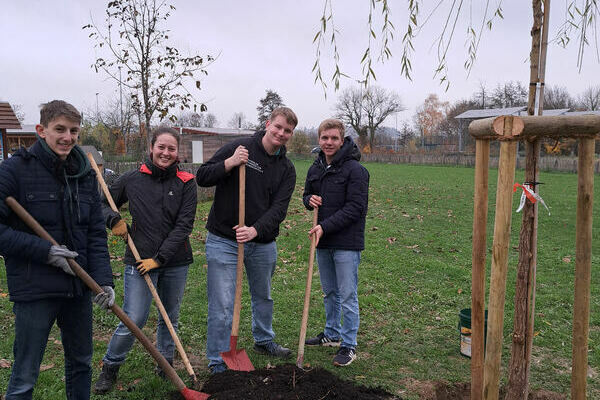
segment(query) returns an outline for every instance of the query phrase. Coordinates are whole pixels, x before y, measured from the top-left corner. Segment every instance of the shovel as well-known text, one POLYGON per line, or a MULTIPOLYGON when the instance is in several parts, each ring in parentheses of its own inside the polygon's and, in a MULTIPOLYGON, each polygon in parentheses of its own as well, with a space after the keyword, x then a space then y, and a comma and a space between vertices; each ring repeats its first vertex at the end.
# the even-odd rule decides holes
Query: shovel
MULTIPOLYGON (((242 349, 238 350, 237 346, 241 305, 244 255, 244 243, 238 243, 236 283, 235 297, 230 342, 230 350, 226 352, 222 352, 221 356, 229 369, 241 371, 253 371, 254 368, 246 352, 242 349)), ((246 175, 245 164, 239 165, 239 209, 238 226, 241 227, 245 225, 245 177, 246 175)))
MULTIPOLYGON (((307 280, 305 290, 305 294, 299 341, 298 354, 296 364, 299 369, 303 367, 304 352, 306 333, 311 290, 314 260, 316 245, 316 233, 311 236, 311 242, 309 260, 309 264, 307 274, 307 280)), ((313 210, 313 219, 312 227, 317 226, 318 209, 316 206, 313 210)))
MULTIPOLYGON (((162 354, 158 351, 144 334, 119 306, 115 303, 111 308, 112 312, 120 319, 135 336, 151 355, 183 396, 185 400, 208 400, 209 394, 200 392, 187 388, 172 366, 167 361, 162 354)), ((39 236, 55 245, 59 245, 37 221, 11 196, 5 199, 8 206, 39 236)), ((103 289, 93 280, 74 259, 67 258, 69 265, 73 271, 92 291, 95 294, 103 293, 103 289)))
MULTIPOLYGON (((167 327, 186 368, 188 373, 194 382, 197 382, 197 378, 190 363, 188 358, 168 315, 152 281, 148 274, 142 274, 143 277, 154 299, 156 305, 167 327)), ((91 153, 88 153, 87 156, 92 167, 96 172, 98 181, 107 200, 111 208, 114 212, 119 213, 115 203, 94 159, 91 153)), ((136 261, 140 261, 141 258, 133 241, 130 235, 128 233, 127 238, 128 244, 136 261)))

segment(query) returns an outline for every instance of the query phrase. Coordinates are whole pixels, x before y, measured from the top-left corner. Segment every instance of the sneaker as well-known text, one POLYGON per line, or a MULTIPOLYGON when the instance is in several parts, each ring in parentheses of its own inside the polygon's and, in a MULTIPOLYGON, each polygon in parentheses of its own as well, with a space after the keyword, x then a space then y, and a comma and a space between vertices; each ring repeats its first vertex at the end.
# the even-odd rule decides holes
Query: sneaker
POLYGON ((224 372, 228 370, 228 368, 225 363, 218 363, 220 364, 215 364, 209 367, 210 373, 213 375, 224 372))
POLYGON ((305 340, 305 345, 310 346, 322 346, 335 347, 339 347, 341 342, 340 339, 332 339, 326 336, 325 336, 324 332, 321 332, 315 337, 310 338, 305 340))
POLYGON ((356 353, 354 349, 346 347, 341 347, 337 352, 333 360, 333 364, 336 366, 347 366, 351 364, 356 358, 356 353))
POLYGON ((107 364, 103 364, 101 372, 95 384, 93 389, 95 394, 105 394, 111 391, 113 387, 116 382, 119 369, 121 365, 115 365, 111 366, 107 364))
POLYGON ((254 347, 254 351, 258 353, 281 358, 286 359, 291 356, 291 350, 282 346, 272 341, 263 344, 259 344, 255 343, 254 347))

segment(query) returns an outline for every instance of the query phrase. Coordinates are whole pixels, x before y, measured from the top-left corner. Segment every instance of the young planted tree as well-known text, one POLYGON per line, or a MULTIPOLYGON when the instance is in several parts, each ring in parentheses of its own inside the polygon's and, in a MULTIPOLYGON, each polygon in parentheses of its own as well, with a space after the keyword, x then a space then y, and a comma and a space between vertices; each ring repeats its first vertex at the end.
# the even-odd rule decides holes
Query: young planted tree
MULTIPOLYGON (((193 95, 186 87, 186 83, 192 81, 196 89, 200 90, 200 81, 194 77, 198 74, 207 75, 206 66, 214 59, 210 56, 184 55, 168 42, 170 31, 165 27, 170 16, 175 7, 168 1, 144 0, 113 0, 108 3, 106 10, 105 25, 100 25, 93 21, 82 28, 90 31, 89 37, 95 42, 95 47, 101 55, 97 58, 92 66, 97 72, 101 71, 127 89, 132 100, 147 129, 151 126, 152 119, 156 116, 161 120, 167 117, 173 121, 177 119, 171 112, 176 106, 181 109, 192 108, 196 111, 197 103, 193 95), (125 76, 120 78, 119 67, 125 76)), ((204 111, 207 107, 200 103, 200 111, 204 111)))
POLYGON ((258 124, 257 129, 265 129, 266 122, 269 118, 272 111, 278 107, 284 106, 283 100, 281 96, 276 92, 272 90, 267 89, 265 97, 259 100, 259 106, 257 107, 258 117, 258 124))
POLYGON ((376 86, 367 87, 366 89, 362 87, 349 87, 341 93, 335 106, 335 110, 337 117, 345 123, 353 128, 359 136, 359 145, 363 150, 368 144, 370 149, 373 149, 374 142, 379 127, 388 117, 397 112, 404 110, 400 97, 395 93, 376 86))

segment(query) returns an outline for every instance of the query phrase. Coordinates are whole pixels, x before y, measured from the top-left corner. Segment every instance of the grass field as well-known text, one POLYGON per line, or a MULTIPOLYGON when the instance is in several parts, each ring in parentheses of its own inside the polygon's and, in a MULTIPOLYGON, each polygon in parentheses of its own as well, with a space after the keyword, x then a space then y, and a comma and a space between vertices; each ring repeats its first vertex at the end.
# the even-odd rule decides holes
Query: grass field
MULTIPOLYGON (((470 360, 460 355, 457 326, 459 310, 470 307, 471 247, 473 203, 473 169, 403 165, 365 164, 371 175, 365 249, 359 271, 359 293, 361 320, 357 361, 347 368, 334 368, 331 363, 334 350, 306 348, 305 362, 332 370, 340 376, 363 385, 379 385, 410 400, 418 398, 415 387, 433 380, 467 382, 470 378, 470 360)), ((577 178, 574 174, 540 173, 541 195, 551 208, 551 216, 540 206, 536 318, 533 357, 530 386, 569 394, 575 255, 575 225, 577 178)), ((278 242, 279 258, 273 284, 273 297, 275 301, 274 326, 278 342, 297 350, 308 261, 310 213, 303 208, 301 196, 309 161, 296 161, 298 181, 278 242)), ((211 202, 198 204, 197 220, 192 238, 195 260, 190 272, 180 318, 180 337, 200 379, 208 378, 204 356, 206 338, 206 271, 203 241, 206 235, 204 225, 211 202)), ((173 387, 155 376, 153 360, 137 343, 120 372, 118 390, 99 399, 165 399, 173 387)), ((600 259, 595 245, 592 260, 592 282, 588 393, 591 398, 600 398, 600 259)), ((49 341, 34 399, 64 399, 63 356, 56 326, 49 341)), ((513 302, 521 215, 513 212, 505 320, 502 383, 506 382, 513 322, 513 302)), ((98 375, 100 362, 117 321, 115 316, 95 309, 94 381, 98 375)), ((238 348, 245 348, 257 369, 278 362, 252 352, 249 297, 245 286, 238 348)), ((0 358, 12 361, 13 319, 10 302, 4 295, 0 300, 0 358)), ((318 272, 315 268, 308 333, 313 335, 321 331, 324 320, 318 272)), ((488 220, 488 278, 490 267, 495 198, 496 170, 490 172, 490 202, 488 220)), ((123 244, 109 237, 114 273, 122 273, 123 244)), ((0 393, 5 391, 10 373, 10 368, 0 368, 0 393)), ((600 209, 595 208, 593 238, 600 237, 600 209)), ((154 309, 144 332, 153 336, 157 313, 154 309)), ((7 293, 5 269, 0 269, 0 291, 7 293)), ((122 304, 122 277, 116 278, 117 301, 122 304)), ((599 199, 600 181, 596 178, 595 197, 599 199)), ((180 375, 186 376, 182 363, 176 362, 180 375)), ((523 171, 517 171, 516 182, 523 182, 523 171)), ((515 193, 513 211, 517 208, 520 193, 515 193)))

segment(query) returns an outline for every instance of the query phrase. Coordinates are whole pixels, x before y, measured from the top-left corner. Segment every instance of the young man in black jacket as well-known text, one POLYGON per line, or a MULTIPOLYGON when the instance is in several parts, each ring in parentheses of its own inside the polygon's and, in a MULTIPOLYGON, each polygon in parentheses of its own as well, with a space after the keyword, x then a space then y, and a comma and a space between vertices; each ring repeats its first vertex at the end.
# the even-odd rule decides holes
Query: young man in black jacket
POLYGON ((244 243, 244 262, 251 295, 252 311, 252 328, 256 352, 286 358, 290 356, 291 351, 274 342, 275 334, 272 327, 273 303, 271 296, 271 279, 276 267, 277 252, 275 240, 279 232, 279 225, 285 217, 288 205, 295 186, 296 177, 294 167, 286 155, 285 145, 291 137, 298 121, 293 111, 285 106, 274 110, 267 122, 265 131, 258 132, 252 137, 237 140, 224 146, 206 163, 199 168, 196 178, 198 185, 207 187, 216 185, 214 201, 207 222, 206 256, 208 265, 207 280, 208 303, 207 356, 212 374, 221 372, 227 369, 219 353, 229 350, 236 277, 237 253, 238 243, 244 243), (239 175, 238 166, 246 164, 246 195, 245 226, 238 226, 239 175))
POLYGON ((315 337, 306 340, 306 345, 323 346, 341 346, 333 360, 335 366, 347 366, 356 359, 357 334, 359 326, 358 279, 358 267, 360 262, 361 252, 364 248, 364 236, 368 199, 369 173, 359 162, 360 158, 359 149, 349 136, 344 139, 344 125, 340 120, 328 119, 321 123, 318 129, 319 143, 321 150, 317 158, 307 173, 303 201, 308 210, 318 206, 318 225, 310 230, 309 235, 315 234, 317 241, 317 258, 324 299, 326 321, 324 330, 315 337))
POLYGON ((92 300, 105 309, 114 304, 113 280, 96 177, 85 154, 76 144, 80 129, 81 115, 71 104, 55 99, 42 107, 40 124, 36 125, 37 141, 29 150, 22 148, 0 165, 0 252, 5 258, 9 293, 15 316, 14 360, 5 398, 9 400, 31 399, 50 331, 55 321, 59 327, 65 356, 66 399, 89 399, 92 373, 91 364, 93 348, 92 333, 92 304, 90 290, 75 276, 66 259, 75 258, 79 265, 105 290, 92 300), (6 205, 5 200, 8 196, 14 197, 45 229, 61 246, 56 246, 34 234, 6 205))

